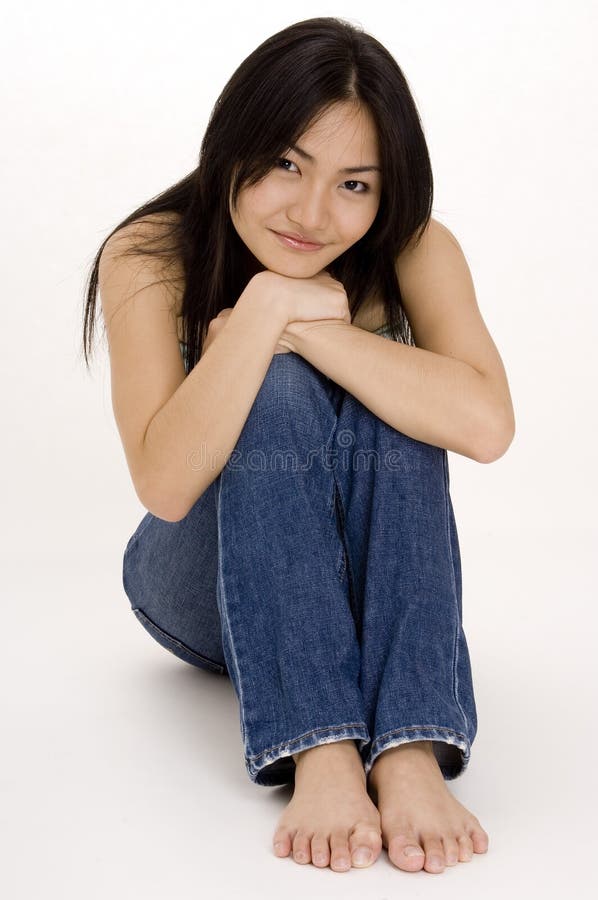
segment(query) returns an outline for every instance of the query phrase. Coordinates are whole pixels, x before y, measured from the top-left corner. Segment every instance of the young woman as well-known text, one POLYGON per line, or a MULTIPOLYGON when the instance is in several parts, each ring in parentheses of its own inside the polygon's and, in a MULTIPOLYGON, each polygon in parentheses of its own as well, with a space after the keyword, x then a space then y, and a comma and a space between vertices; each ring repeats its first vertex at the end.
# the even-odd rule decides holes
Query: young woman
POLYGON ((247 773, 257 785, 294 784, 294 794, 273 832, 274 853, 337 871, 374 863, 384 846, 396 867, 435 873, 487 850, 488 837, 476 817, 455 799, 444 783, 465 771, 477 726, 470 662, 462 622, 460 553, 449 489, 448 449, 485 464, 503 455, 513 438, 514 417, 504 366, 479 312, 467 261, 451 232, 431 217, 432 171, 420 120, 405 78, 389 52, 374 38, 341 19, 315 18, 288 27, 262 43, 235 72, 214 106, 195 171, 126 218, 101 245, 90 276, 84 322, 85 358, 91 348, 95 299, 99 287, 109 343, 114 411, 135 490, 148 511, 125 547, 122 582, 136 617, 156 641, 190 664, 231 678, 237 697, 247 773))

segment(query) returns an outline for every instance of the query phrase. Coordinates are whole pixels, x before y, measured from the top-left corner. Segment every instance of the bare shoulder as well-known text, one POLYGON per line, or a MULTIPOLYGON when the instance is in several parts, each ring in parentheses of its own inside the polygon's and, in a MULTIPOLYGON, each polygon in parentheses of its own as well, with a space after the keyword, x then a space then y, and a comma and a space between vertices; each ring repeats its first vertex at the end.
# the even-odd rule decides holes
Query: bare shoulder
POLYGON ((489 350, 489 338, 480 314, 471 273, 459 241, 445 225, 431 218, 419 240, 413 239, 397 258, 396 269, 404 305, 417 346, 468 361, 477 368, 474 343, 481 339, 480 357, 486 356, 489 350))
POLYGON ((110 292, 116 297, 119 293, 124 303, 128 298, 127 292, 122 290, 124 279, 136 282, 136 290, 160 279, 164 284, 176 315, 179 311, 184 276, 181 261, 174 253, 167 256, 146 253, 138 248, 149 250, 158 247, 166 238, 167 228, 180 219, 179 214, 171 211, 157 214, 150 214, 124 226, 110 236, 104 247, 100 257, 98 274, 100 285, 106 287, 115 281, 120 282, 121 290, 116 292, 110 292))
POLYGON ((470 269, 460 243, 451 230, 435 219, 430 220, 420 240, 412 242, 399 256, 396 262, 396 269, 405 308, 417 347, 465 362, 492 382, 497 394, 503 399, 505 407, 512 411, 506 374, 500 355, 481 314, 470 269))
MULTIPOLYGON (((444 229, 448 236, 453 237, 449 231, 441 223, 431 219, 424 233, 418 242, 413 238, 397 259, 396 268, 403 297, 407 290, 408 282, 413 282, 417 280, 415 269, 421 262, 423 255, 428 256, 430 251, 430 239, 436 239, 440 229, 444 229)), ((353 319, 352 324, 365 330, 373 332, 387 324, 386 306, 382 296, 376 289, 368 297, 353 319)), ((407 305, 405 301, 404 306, 407 312, 407 305)))
POLYGON ((438 220, 431 217, 428 222, 422 234, 417 239, 414 235, 407 246, 398 257, 398 262, 405 266, 405 264, 413 265, 415 260, 421 260, 422 257, 429 254, 436 247, 443 245, 450 245, 456 250, 462 250, 459 242, 450 229, 438 220))
POLYGON ((166 212, 148 214, 135 220, 120 228, 111 235, 105 246, 103 256, 108 248, 113 253, 122 252, 125 247, 132 244, 138 244, 145 240, 149 243, 159 238, 165 231, 167 227, 180 222, 181 218, 180 214, 173 211, 164 211, 166 212))

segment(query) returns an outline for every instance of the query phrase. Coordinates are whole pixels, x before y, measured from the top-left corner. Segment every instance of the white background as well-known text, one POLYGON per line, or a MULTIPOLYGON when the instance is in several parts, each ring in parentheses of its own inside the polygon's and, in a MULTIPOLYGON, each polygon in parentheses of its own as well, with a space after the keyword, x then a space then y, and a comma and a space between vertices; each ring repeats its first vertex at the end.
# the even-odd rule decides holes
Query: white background
POLYGON ((592 2, 311 3, 147 3, 128 0, 76 3, 5 5, 0 38, 2 76, 2 434, 2 764, 0 768, 3 863, 0 880, 10 898, 69 898, 209 896, 213 898, 395 897, 407 891, 422 897, 440 889, 444 896, 589 896, 596 801, 596 665, 596 467, 596 113, 596 7, 592 2), (487 466, 450 452, 451 488, 462 553, 464 620, 474 670, 479 727, 468 772, 450 789, 480 820, 490 837, 490 851, 439 875, 403 873, 383 855, 373 868, 341 874, 273 857, 270 836, 290 794, 253 785, 244 768, 236 698, 228 680, 192 669, 156 645, 133 618, 120 580, 123 548, 145 511, 136 498, 112 415, 107 347, 99 341, 90 376, 83 365, 81 342, 84 279, 101 241, 130 211, 193 169, 212 105, 235 68, 266 37, 298 20, 336 14, 364 27, 390 50, 406 75, 422 118, 436 179, 433 213, 460 241, 473 274, 480 310, 505 362, 515 408, 517 433, 507 455, 487 466))

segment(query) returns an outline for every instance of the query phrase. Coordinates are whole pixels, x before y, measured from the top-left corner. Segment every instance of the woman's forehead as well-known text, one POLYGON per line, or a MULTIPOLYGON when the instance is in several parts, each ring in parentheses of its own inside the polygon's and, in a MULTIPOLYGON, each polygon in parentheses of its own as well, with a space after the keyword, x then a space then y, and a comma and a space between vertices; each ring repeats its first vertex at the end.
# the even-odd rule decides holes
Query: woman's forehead
POLYGON ((338 161, 339 166, 378 166, 378 133, 373 118, 367 109, 349 110, 334 108, 319 118, 314 124, 307 128, 296 142, 289 144, 300 156, 311 164, 338 161))

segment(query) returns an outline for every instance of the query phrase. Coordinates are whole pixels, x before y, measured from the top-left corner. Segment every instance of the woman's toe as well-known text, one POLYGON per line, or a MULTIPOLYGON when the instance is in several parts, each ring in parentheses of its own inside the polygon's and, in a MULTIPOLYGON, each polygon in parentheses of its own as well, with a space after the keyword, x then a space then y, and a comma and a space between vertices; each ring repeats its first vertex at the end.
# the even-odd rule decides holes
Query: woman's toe
POLYGON ((434 874, 442 872, 446 865, 442 840, 437 837, 424 838, 424 847, 426 855, 424 866, 425 870, 434 874))
POLYGON ((352 865, 356 867, 366 867, 374 863, 380 854, 382 847, 382 838, 380 832, 362 828, 352 834, 349 841, 352 865))
POLYGON ((466 834, 459 836, 458 841, 460 849, 460 854, 459 858, 461 862, 470 862, 473 856, 473 843, 469 835, 466 834))
POLYGON ((388 855, 392 863, 404 871, 414 872, 422 869, 425 859, 425 853, 416 836, 412 833, 403 833, 399 832, 390 838, 388 844, 388 855))
POLYGON ((283 829, 278 829, 273 836, 273 847, 275 855, 281 857, 287 857, 291 851, 292 843, 291 837, 287 831, 283 829))
POLYGON ((310 837, 304 832, 299 831, 296 835, 293 842, 293 857, 294 861, 301 864, 305 864, 311 862, 310 837))
POLYGON ((351 858, 349 850, 348 834, 345 832, 333 832, 330 837, 330 844, 331 852, 330 867, 336 871, 348 871, 351 867, 351 858))
POLYGON ((445 861, 446 859, 446 865, 453 866, 459 862, 459 845, 455 837, 444 837, 443 840, 445 861))
POLYGON ((330 860, 330 856, 329 845, 327 837, 320 833, 316 833, 312 839, 311 844, 311 853, 312 863, 318 867, 328 867, 330 860))
POLYGON ((479 825, 470 830, 470 835, 472 842, 474 853, 486 853, 489 845, 489 838, 486 832, 479 825))

